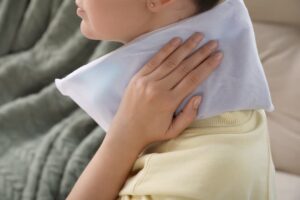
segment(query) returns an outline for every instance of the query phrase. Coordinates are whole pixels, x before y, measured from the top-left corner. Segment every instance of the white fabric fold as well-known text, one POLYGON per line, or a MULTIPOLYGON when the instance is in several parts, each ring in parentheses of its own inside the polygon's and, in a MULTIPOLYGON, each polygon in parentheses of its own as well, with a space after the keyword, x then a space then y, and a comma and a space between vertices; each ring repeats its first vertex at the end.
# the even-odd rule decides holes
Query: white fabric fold
POLYGON ((268 85, 264 72, 263 67, 258 54, 254 32, 251 20, 246 7, 242 0, 226 0, 205 12, 182 20, 141 35, 117 49, 84 65, 61 79, 55 79, 56 86, 62 94, 68 96, 79 106, 107 132, 110 124, 116 113, 127 85, 131 79, 156 52, 172 38, 178 36, 185 40, 196 31, 204 33, 205 37, 198 47, 203 45, 210 40, 215 39, 219 40, 219 49, 224 52, 224 57, 220 66, 200 85, 190 94, 183 101, 176 110, 175 115, 179 113, 193 96, 198 95, 202 95, 203 99, 196 119, 202 119, 214 116, 228 111, 232 111, 254 109, 263 109, 270 112, 274 110, 268 85))

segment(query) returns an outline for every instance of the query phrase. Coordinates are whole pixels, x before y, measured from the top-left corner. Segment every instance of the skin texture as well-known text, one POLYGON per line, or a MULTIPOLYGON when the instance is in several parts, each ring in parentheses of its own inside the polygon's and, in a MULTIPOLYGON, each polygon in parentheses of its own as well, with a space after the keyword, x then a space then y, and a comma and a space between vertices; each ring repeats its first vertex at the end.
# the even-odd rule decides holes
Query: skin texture
MULTIPOLYGON (((116 115, 100 147, 75 184, 67 199, 90 199, 109 200, 116 199, 134 163, 145 147, 154 142, 167 140, 177 136, 194 121, 201 101, 194 107, 196 97, 191 98, 183 110, 178 116, 174 116, 175 111, 185 97, 195 90, 219 65, 223 57, 222 53, 217 51, 218 45, 217 41, 211 41, 206 44, 191 54, 199 42, 203 39, 204 35, 197 32, 184 42, 179 38, 173 38, 138 71, 131 80, 127 87, 116 115)), ((184 17, 191 16, 195 11, 195 7, 187 0, 83 0, 76 3, 86 9, 81 25, 82 33, 89 39, 109 40, 127 42, 144 32, 166 25, 184 17)))

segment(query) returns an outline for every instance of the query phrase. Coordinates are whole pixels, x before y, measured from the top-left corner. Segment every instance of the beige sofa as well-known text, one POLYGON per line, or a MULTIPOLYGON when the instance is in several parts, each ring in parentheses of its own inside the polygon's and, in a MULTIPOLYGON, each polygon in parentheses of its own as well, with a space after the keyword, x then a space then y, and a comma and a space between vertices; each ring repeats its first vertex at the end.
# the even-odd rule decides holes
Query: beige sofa
POLYGON ((244 0, 248 9, 253 22, 259 52, 269 84, 274 105, 276 110, 271 113, 267 113, 270 133, 272 156, 277 171, 276 178, 277 200, 300 200, 300 0, 244 0))

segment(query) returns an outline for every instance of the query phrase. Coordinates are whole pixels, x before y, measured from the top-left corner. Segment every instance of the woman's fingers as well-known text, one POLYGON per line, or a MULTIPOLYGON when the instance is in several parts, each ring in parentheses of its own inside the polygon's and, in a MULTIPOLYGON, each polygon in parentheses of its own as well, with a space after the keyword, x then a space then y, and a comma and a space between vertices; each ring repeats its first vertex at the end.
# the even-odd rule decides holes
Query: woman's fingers
POLYGON ((154 71, 157 67, 161 65, 161 64, 172 52, 176 50, 176 48, 180 45, 181 41, 181 38, 177 37, 176 37, 172 39, 159 50, 144 66, 144 67, 135 74, 138 76, 145 76, 154 71))
POLYGON ((149 75, 148 79, 151 80, 159 80, 165 77, 166 76, 176 68, 197 46, 199 42, 203 39, 204 35, 201 33, 197 32, 193 34, 178 48, 157 68, 150 74, 149 75))
POLYGON ((164 78, 159 81, 159 83, 163 88, 170 89, 174 88, 187 74, 200 64, 211 54, 218 48, 218 42, 215 40, 211 40, 213 41, 210 41, 200 48, 190 56, 183 61, 174 71, 164 78))
POLYGON ((201 103, 202 97, 198 98, 197 96, 193 96, 185 106, 181 112, 177 115, 170 126, 165 135, 166 139, 171 139, 178 136, 180 134, 194 121, 197 116, 200 103, 201 103), (197 98, 200 101, 196 102, 197 98))
POLYGON ((186 75, 182 81, 171 90, 172 93, 178 97, 180 102, 187 96, 197 88, 202 82, 208 78, 208 77, 215 69, 220 63, 223 57, 223 53, 219 51, 218 51, 209 56, 206 60, 193 70, 187 75, 186 75))

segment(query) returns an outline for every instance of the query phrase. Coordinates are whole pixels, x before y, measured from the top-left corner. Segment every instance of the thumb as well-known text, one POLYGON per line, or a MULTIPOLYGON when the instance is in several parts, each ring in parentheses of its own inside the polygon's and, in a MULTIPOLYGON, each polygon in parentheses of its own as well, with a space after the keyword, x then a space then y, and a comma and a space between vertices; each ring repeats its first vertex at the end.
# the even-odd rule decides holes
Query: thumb
POLYGON ((197 115, 199 106, 202 100, 202 97, 200 96, 194 96, 175 119, 173 121, 171 125, 166 134, 167 139, 169 139, 173 138, 177 136, 185 130, 195 119, 197 115), (199 100, 198 102, 196 101, 199 100))

